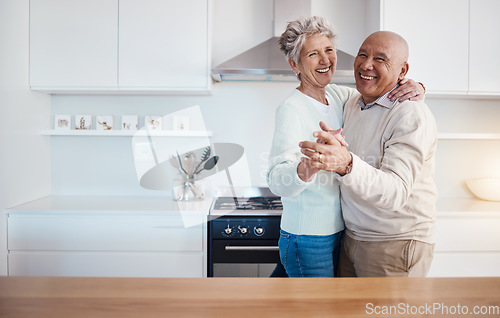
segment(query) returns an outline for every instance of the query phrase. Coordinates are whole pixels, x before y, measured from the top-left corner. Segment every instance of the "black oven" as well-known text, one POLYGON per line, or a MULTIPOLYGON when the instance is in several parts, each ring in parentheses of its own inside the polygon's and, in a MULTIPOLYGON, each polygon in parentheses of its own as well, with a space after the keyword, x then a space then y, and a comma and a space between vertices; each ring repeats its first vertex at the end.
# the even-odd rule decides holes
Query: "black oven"
POLYGON ((208 230, 208 277, 256 277, 285 276, 280 271, 278 242, 279 236, 282 205, 279 197, 270 196, 266 197, 237 198, 233 197, 221 197, 216 200, 209 219, 208 230))

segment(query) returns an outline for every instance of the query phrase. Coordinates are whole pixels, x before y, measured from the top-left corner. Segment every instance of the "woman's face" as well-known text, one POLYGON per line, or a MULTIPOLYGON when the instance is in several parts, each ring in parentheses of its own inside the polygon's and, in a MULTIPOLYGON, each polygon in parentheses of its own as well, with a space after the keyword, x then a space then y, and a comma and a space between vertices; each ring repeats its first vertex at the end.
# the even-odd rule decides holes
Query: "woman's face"
POLYGON ((300 53, 299 63, 290 60, 290 64, 295 73, 299 73, 300 75, 302 85, 312 86, 314 87, 323 88, 330 83, 335 70, 337 57, 335 49, 332 43, 328 37, 324 35, 312 35, 307 37, 300 53))

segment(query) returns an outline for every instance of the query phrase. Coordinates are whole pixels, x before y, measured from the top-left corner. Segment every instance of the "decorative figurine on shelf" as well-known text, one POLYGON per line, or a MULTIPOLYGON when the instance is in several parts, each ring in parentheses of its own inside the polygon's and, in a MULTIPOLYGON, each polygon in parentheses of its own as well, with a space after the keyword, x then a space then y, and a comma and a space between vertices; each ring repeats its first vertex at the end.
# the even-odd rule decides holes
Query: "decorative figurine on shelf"
POLYGON ((183 160, 177 152, 178 170, 183 178, 183 183, 179 188, 174 200, 183 201, 187 201, 200 199, 204 199, 204 194, 199 189, 195 182, 197 177, 202 171, 207 170, 207 171, 213 169, 216 165, 219 159, 217 155, 210 157, 211 153, 211 148, 207 145, 202 155, 201 160, 197 163, 196 155, 192 152, 189 152, 183 155, 183 160))
POLYGON ((75 115, 75 129, 78 130, 88 130, 92 129, 92 116, 90 115, 75 115))

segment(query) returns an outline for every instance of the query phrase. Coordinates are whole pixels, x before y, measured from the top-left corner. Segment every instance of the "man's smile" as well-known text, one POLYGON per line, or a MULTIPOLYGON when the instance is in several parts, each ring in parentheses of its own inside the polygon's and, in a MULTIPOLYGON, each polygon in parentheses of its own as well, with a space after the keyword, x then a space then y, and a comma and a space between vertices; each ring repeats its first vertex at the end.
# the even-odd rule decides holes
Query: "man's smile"
POLYGON ((371 80, 375 78, 374 76, 368 76, 360 74, 361 79, 366 80, 371 80))

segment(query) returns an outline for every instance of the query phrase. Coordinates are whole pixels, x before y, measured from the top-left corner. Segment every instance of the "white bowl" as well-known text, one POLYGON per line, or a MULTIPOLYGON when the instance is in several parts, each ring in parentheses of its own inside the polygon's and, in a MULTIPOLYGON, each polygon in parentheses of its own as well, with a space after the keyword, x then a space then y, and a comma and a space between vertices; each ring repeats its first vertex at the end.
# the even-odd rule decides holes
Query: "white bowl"
POLYGON ((491 201, 500 201, 500 178, 490 177, 483 177, 481 178, 473 178, 466 180, 466 184, 469 189, 474 195, 480 199, 491 201))

